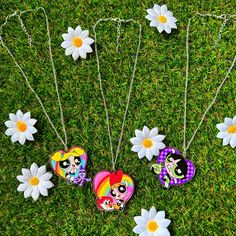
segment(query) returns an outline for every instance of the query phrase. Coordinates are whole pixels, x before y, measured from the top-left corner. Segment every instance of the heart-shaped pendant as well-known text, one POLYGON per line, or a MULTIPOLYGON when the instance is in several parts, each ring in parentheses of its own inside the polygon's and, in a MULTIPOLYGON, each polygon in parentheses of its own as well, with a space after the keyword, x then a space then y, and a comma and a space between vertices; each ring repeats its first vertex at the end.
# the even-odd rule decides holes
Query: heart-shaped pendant
POLYGON ((76 146, 75 146, 66 151, 60 150, 56 152, 51 156, 50 163, 52 168, 54 172, 62 178, 69 183, 72 183, 81 186, 86 182, 92 181, 91 180, 91 179, 86 177, 86 165, 88 157, 85 151, 82 147, 76 146))
POLYGON ((105 170, 96 174, 93 181, 94 190, 96 194, 97 198, 97 202, 96 203, 99 210, 109 211, 116 210, 123 210, 126 204, 132 196, 134 191, 134 182, 132 178, 128 175, 124 174, 122 170, 120 170, 116 172, 110 172, 105 170))
POLYGON ((157 164, 152 165, 151 170, 156 174, 157 174, 160 181, 166 190, 167 189, 171 186, 184 184, 188 182, 194 177, 195 173, 195 168, 193 163, 189 160, 184 158, 177 149, 169 147, 166 148, 162 150, 157 158, 157 164))

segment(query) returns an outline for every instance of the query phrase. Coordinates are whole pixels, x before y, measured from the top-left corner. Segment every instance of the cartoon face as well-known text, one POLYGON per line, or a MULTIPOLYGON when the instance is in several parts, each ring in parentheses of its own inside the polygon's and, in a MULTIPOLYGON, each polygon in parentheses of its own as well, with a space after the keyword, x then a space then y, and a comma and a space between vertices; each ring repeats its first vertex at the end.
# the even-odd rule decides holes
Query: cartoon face
POLYGON ((124 202, 122 200, 118 200, 116 203, 115 205, 114 203, 114 209, 121 211, 124 209, 124 202))
POLYGON ((168 174, 169 174, 171 178, 176 179, 181 179, 185 178, 185 177, 187 173, 187 164, 185 160, 181 155, 177 154, 168 154, 165 160, 165 168, 168 174))
POLYGON ((101 197, 97 200, 97 205, 99 209, 103 209, 104 210, 109 211, 114 209, 113 205, 113 201, 111 197, 105 196, 101 197))
POLYGON ((127 188, 128 184, 126 181, 124 183, 120 183, 116 184, 111 187, 110 193, 113 198, 117 200, 122 199, 126 196, 127 192, 127 188))
POLYGON ((81 160, 80 156, 74 156, 70 155, 68 159, 63 160, 59 162, 60 168, 67 173, 69 172, 72 173, 76 173, 76 172, 78 169, 81 162, 81 160))
POLYGON ((86 171, 84 169, 80 169, 78 176, 79 178, 84 179, 86 176, 86 171))

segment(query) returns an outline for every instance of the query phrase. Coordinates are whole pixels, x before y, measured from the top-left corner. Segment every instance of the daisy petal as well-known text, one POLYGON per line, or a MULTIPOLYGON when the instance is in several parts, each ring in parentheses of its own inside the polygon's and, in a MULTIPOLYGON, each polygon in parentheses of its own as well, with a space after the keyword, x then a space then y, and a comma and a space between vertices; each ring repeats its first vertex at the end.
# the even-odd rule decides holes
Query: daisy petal
POLYGON ((153 154, 151 149, 147 149, 146 152, 146 157, 150 162, 152 160, 153 154))
POLYGON ((142 145, 134 145, 131 150, 134 152, 139 152, 142 147, 140 146, 142 145))
POLYGON ((133 228, 133 232, 137 234, 141 234, 145 229, 145 227, 143 226, 138 225, 133 228))
POLYGON ((171 33, 171 27, 168 25, 164 25, 164 28, 165 30, 168 34, 171 33))
POLYGON ((23 118, 23 114, 21 110, 18 110, 16 114, 16 115, 18 119, 22 119, 23 118))
POLYGON ((83 39, 87 38, 89 35, 89 31, 88 30, 84 30, 83 32, 82 30, 81 36, 83 39))
POLYGON ((154 5, 154 10, 157 15, 160 15, 161 13, 161 7, 159 5, 155 4, 154 5))
POLYGON ((24 197, 27 198, 31 196, 33 190, 32 187, 29 186, 24 192, 24 197))
POLYGON ((14 122, 10 120, 11 121, 6 121, 5 124, 8 128, 12 128, 15 127, 15 122, 14 122))
POLYGON ((18 120, 17 116, 15 114, 11 113, 9 115, 10 120, 14 122, 17 122, 18 120))
POLYGON ((41 166, 39 169, 38 167, 37 176, 40 177, 46 173, 46 165, 41 166))
POLYGON ((155 217, 155 220, 159 221, 164 219, 165 217, 165 211, 161 211, 157 212, 157 213, 155 217))
POLYGON ((32 141, 34 141, 33 135, 28 131, 27 130, 24 134, 27 140, 32 141))
POLYGON ((82 48, 79 48, 79 54, 82 58, 86 59, 86 57, 87 55, 85 50, 84 47, 80 47, 82 48))
POLYGON ((160 24, 156 21, 151 21, 150 24, 151 27, 158 27, 159 25, 160 24))
POLYGON ((22 172, 23 176, 30 178, 32 175, 29 169, 23 168, 22 167, 22 172))
POLYGON ((75 32, 73 28, 69 27, 68 28, 68 32, 73 38, 75 36, 75 32))
MULTIPOLYGON (((158 133, 158 128, 156 127, 152 129, 151 128, 150 134, 150 138, 151 138, 155 137, 158 133)), ((162 141, 162 140, 161 139, 161 141, 162 141)))
POLYGON ((141 216, 136 216, 135 215, 134 220, 136 223, 136 224, 141 225, 139 224, 144 224, 143 220, 141 216))
POLYGON ((82 30, 80 26, 77 26, 75 30, 75 35, 77 36, 81 36, 82 30))
POLYGON ((48 196, 48 192, 47 188, 46 188, 41 185, 39 185, 39 188, 40 194, 44 196, 48 196))
POLYGON ((32 176, 37 176, 38 168, 38 166, 34 163, 33 163, 30 168, 30 169, 32 176))
POLYGON ((158 149, 162 149, 166 147, 166 145, 162 142, 155 142, 155 144, 154 144, 158 149))
POLYGON ((160 8, 161 12, 162 15, 166 14, 167 10, 167 6, 166 5, 162 5, 160 8))
POLYGON ((71 47, 72 46, 72 42, 70 41, 65 41, 61 43, 61 47, 66 48, 71 47))
POLYGON ((140 160, 141 159, 146 155, 146 149, 145 148, 140 148, 142 149, 138 152, 138 156, 140 160))
POLYGON ((221 131, 217 134, 217 138, 221 138, 221 139, 227 136, 228 135, 227 132, 223 132, 221 131))
POLYGON ((144 126, 142 132, 144 138, 148 137, 150 135, 150 131, 148 127, 146 126, 144 126))
POLYGON ((136 128, 135 133, 136 137, 140 139, 141 141, 143 138, 142 131, 141 131, 137 129, 136 128))
POLYGON ((18 142, 19 136, 20 138, 20 133, 16 132, 18 133, 15 133, 11 136, 11 140, 14 144, 17 140, 18 142))
POLYGON ((88 53, 94 52, 93 51, 93 50, 90 45, 85 45, 87 44, 83 45, 84 50, 88 53))
POLYGON ((40 176, 40 180, 46 181, 47 180, 51 179, 52 176, 54 176, 50 173, 48 172, 44 174, 45 175, 40 176))
POLYGON ((24 134, 20 134, 19 139, 18 140, 21 145, 23 145, 25 143, 26 139, 26 138, 24 134))
POLYGON ((149 221, 149 212, 147 210, 143 209, 141 209, 141 217, 144 219, 148 219, 149 221))
POLYGON ((137 145, 141 144, 142 142, 139 138, 135 137, 133 138, 130 139, 130 140, 132 144, 137 145))
POLYGON ((27 121, 28 125, 32 126, 36 124, 35 123, 38 121, 35 119, 30 119, 27 121))
POLYGON ((75 49, 75 47, 73 46, 66 48, 65 55, 67 56, 72 54, 75 49))
POLYGON ((170 236, 170 233, 167 228, 159 228, 157 232, 158 233, 154 235, 156 236, 170 236))
POLYGON ((39 197, 39 188, 38 187, 34 187, 32 193, 32 195, 31 195, 35 202, 39 197))
POLYGON ((225 146, 229 144, 231 139, 231 135, 229 135, 224 138, 223 139, 223 146, 225 146))
POLYGON ((169 226, 171 222, 172 221, 168 219, 164 219, 159 221, 158 222, 158 223, 160 226, 165 228, 169 226))
POLYGON ((157 28, 160 34, 161 32, 162 34, 163 29, 164 31, 164 26, 161 24, 157 26, 157 28))
POLYGON ((24 183, 23 183, 19 185, 17 189, 17 191, 22 192, 26 190, 28 188, 28 184, 24 183))
POLYGON ((233 125, 236 125, 236 116, 234 116, 233 119, 233 125))
POLYGON ((236 146, 236 135, 235 135, 231 138, 230 142, 230 146, 233 148, 235 148, 236 146))
POLYGON ((48 180, 49 181, 41 181, 42 186, 48 189, 53 187, 54 185, 52 182, 48 180))
POLYGON ((75 49, 72 54, 73 59, 76 60, 78 59, 80 54, 79 55, 79 50, 77 49, 75 49))
POLYGON ((233 119, 226 117, 224 120, 224 121, 227 126, 231 126, 233 123, 233 119))
POLYGON ((17 132, 16 128, 9 128, 5 131, 5 135, 10 136, 17 132))
POLYGON ((173 12, 171 11, 167 11, 165 14, 166 18, 167 16, 168 18, 173 16, 173 12))
POLYGON ((152 9, 147 9, 147 13, 153 16, 157 16, 156 12, 152 9))
POLYGON ((145 17, 145 18, 151 21, 155 21, 156 20, 156 16, 148 15, 146 16, 145 17))
POLYGON ((19 181, 25 183, 23 182, 28 182, 29 178, 25 176, 21 175, 17 176, 17 178, 19 181))
POLYGON ((89 38, 85 38, 84 41, 84 43, 87 44, 91 45, 94 41, 93 39, 88 37, 89 38))
POLYGON ((154 206, 152 206, 149 212, 149 217, 150 221, 152 218, 153 220, 156 214, 156 210, 154 206))
POLYGON ((217 124, 216 126, 218 130, 222 131, 226 131, 228 129, 228 125, 227 127, 224 123, 219 123, 221 124, 217 124))
POLYGON ((31 126, 28 127, 29 130, 32 134, 37 133, 37 129, 35 127, 31 126))
POLYGON ((71 36, 69 35, 71 34, 62 34, 63 39, 66 41, 72 40, 71 36))
POLYGON ((31 115, 30 116, 30 112, 28 112, 24 114, 22 120, 23 121, 28 121, 29 120, 31 115))
POLYGON ((165 139, 165 135, 158 135, 152 139, 154 140, 152 141, 156 142, 160 142, 164 140, 165 139))

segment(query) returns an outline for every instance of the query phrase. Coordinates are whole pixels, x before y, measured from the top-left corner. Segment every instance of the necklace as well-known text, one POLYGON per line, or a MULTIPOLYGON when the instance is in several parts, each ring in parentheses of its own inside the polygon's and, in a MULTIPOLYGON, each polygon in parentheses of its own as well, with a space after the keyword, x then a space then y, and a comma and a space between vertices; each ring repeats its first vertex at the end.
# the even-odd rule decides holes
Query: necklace
POLYGON ((189 19, 187 28, 186 47, 186 53, 187 57, 186 64, 186 77, 185 86, 184 109, 184 131, 183 152, 183 156, 177 148, 168 147, 162 150, 157 158, 157 164, 152 165, 151 169, 154 173, 158 175, 159 180, 165 189, 169 189, 171 186, 184 184, 190 181, 194 177, 195 173, 195 166, 190 160, 186 159, 186 153, 194 139, 196 134, 204 120, 206 115, 211 108, 215 102, 222 87, 228 77, 230 73, 233 68, 236 61, 236 55, 234 58, 223 80, 220 84, 216 91, 215 95, 211 102, 203 114, 201 120, 188 143, 186 140, 186 134, 187 124, 186 126, 187 118, 187 92, 188 88, 189 58, 189 31, 192 19, 199 15, 203 17, 214 17, 220 19, 224 19, 218 35, 218 38, 215 42, 214 49, 218 43, 221 38, 221 34, 226 23, 229 19, 235 17, 235 15, 220 15, 220 16, 208 14, 204 14, 196 13, 193 17, 189 19))
POLYGON ((42 6, 33 10, 28 10, 24 11, 16 12, 6 17, 5 23, 0 27, 1 42, 3 46, 11 57, 13 61, 20 71, 25 80, 27 85, 29 89, 35 96, 41 107, 51 126, 55 132, 57 137, 60 141, 64 147, 64 150, 57 151, 51 156, 50 161, 51 166, 53 170, 58 176, 62 178, 69 183, 72 183, 81 186, 86 182, 91 181, 91 179, 86 177, 86 165, 88 157, 83 147, 77 146, 73 146, 68 151, 67 142, 67 133, 65 127, 64 121, 63 110, 61 103, 57 81, 56 71, 52 54, 50 33, 48 19, 45 9, 42 6), (19 64, 10 50, 4 42, 2 36, 2 28, 7 24, 8 20, 13 17, 17 17, 20 23, 22 29, 28 38, 28 42, 30 47, 32 47, 32 38, 29 34, 22 20, 21 15, 29 12, 36 12, 38 11, 42 11, 44 15, 46 24, 48 40, 48 47, 51 65, 52 67, 55 86, 60 112, 61 119, 60 119, 63 130, 64 136, 64 140, 57 130, 57 129, 51 120, 40 98, 36 92, 32 87, 29 81, 27 76, 19 64))
POLYGON ((126 204, 132 196, 134 191, 134 180, 127 174, 126 174, 121 170, 115 171, 115 166, 119 155, 120 147, 124 131, 124 128, 129 105, 130 101, 133 84, 137 67, 138 56, 140 48, 141 40, 141 34, 142 28, 140 24, 136 21, 132 19, 125 20, 118 18, 108 18, 106 19, 99 19, 93 27, 95 40, 95 51, 97 64, 98 78, 102 97, 105 111, 106 115, 107 128, 110 146, 110 150, 112 162, 112 172, 105 170, 98 172, 94 178, 93 184, 95 193, 97 197, 97 201, 96 202, 98 209, 104 211, 123 210, 126 204), (117 22, 117 45, 116 50, 118 53, 118 46, 120 34, 120 29, 121 23, 126 23, 133 22, 139 26, 139 39, 135 58, 134 62, 133 71, 130 83, 124 115, 121 130, 115 156, 113 150, 113 146, 111 133, 109 116, 107 107, 107 103, 105 97, 103 89, 101 76, 100 69, 100 64, 98 55, 97 44, 97 40, 96 29, 97 25, 101 22, 107 22, 110 21, 117 22))

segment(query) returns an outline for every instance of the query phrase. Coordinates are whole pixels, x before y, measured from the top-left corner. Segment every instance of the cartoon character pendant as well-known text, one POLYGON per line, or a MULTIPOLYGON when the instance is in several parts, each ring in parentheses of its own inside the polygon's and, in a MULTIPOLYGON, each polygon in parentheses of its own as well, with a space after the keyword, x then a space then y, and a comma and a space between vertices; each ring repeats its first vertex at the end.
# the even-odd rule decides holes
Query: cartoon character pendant
POLYGON ((102 211, 111 211, 116 210, 120 211, 124 209, 125 205, 129 200, 132 196, 134 191, 134 182, 132 178, 128 175, 124 174, 122 170, 120 170, 116 172, 110 172, 105 170, 96 174, 96 175, 93 181, 94 190, 98 199, 97 198, 96 205, 97 203, 97 208, 102 211))
POLYGON ((157 174, 160 181, 164 188, 165 189, 169 189, 171 185, 172 186, 176 185, 180 185, 184 184, 188 182, 194 177, 195 173, 195 168, 193 163, 189 160, 184 158, 177 149, 168 147, 162 150, 157 158, 157 164, 155 164, 151 166, 151 170, 156 174, 157 174))
POLYGON ((50 163, 52 168, 55 173, 61 177, 66 181, 69 183, 72 183, 76 185, 83 186, 84 183, 92 180, 90 178, 86 178, 86 171, 85 169, 88 157, 84 149, 78 146, 74 146, 67 152, 66 152, 62 150, 56 152, 51 156, 50 163))

